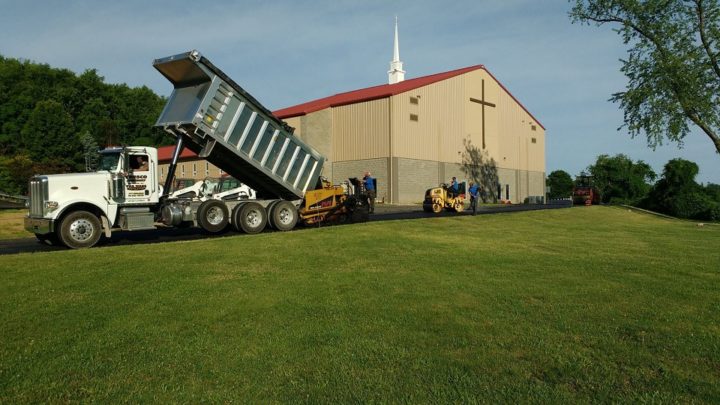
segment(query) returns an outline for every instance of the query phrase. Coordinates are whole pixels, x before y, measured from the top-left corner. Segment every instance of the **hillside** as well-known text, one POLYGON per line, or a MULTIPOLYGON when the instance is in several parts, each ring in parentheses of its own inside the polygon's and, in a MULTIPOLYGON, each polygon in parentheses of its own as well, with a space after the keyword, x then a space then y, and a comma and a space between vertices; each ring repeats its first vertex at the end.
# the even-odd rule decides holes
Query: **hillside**
POLYGON ((6 256, 0 256, 0 403, 55 402, 431 402, 720 402, 720 309, 716 295, 720 288, 720 227, 659 218, 608 206, 492 215, 381 222, 197 241, 6 256))

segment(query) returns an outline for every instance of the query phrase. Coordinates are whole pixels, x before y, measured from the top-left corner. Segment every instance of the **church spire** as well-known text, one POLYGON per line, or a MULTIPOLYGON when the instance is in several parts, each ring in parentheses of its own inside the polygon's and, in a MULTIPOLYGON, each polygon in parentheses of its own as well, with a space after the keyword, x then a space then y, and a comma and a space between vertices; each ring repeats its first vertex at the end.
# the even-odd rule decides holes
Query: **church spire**
POLYGON ((388 72, 388 78, 389 84, 393 84, 398 83, 403 81, 405 72, 402 68, 403 63, 400 61, 399 52, 398 27, 397 16, 395 18, 395 33, 394 40, 393 59, 390 63, 390 69, 388 72))

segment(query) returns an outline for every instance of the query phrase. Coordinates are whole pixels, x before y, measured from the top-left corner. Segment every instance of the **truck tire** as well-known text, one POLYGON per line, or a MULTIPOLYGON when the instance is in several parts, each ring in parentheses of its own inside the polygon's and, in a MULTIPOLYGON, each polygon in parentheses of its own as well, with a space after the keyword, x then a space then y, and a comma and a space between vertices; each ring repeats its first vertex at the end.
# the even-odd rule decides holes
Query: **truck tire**
POLYGON ((241 226, 240 225, 240 217, 242 208, 245 203, 242 203, 235 205, 230 215, 230 222, 232 227, 234 231, 239 232, 243 232, 243 230, 241 226))
POLYGON ((272 200, 266 207, 266 211, 268 215, 267 226, 272 227, 270 228, 276 229, 275 225, 274 225, 272 216, 271 214, 273 210, 274 206, 282 200, 272 200))
POLYGON ((200 205, 197 212, 197 221, 203 230, 209 233, 218 233, 224 231, 229 222, 229 214, 227 206, 222 201, 216 200, 207 200, 200 205))
POLYGON ((288 201, 280 201, 272 207, 271 215, 271 222, 276 229, 280 231, 287 231, 292 229, 296 226, 298 219, 298 212, 294 205, 288 201))
POLYGON ((79 210, 67 214, 62 220, 58 232, 59 240, 66 246, 71 249, 88 248, 94 246, 99 240, 102 234, 102 230, 101 223, 98 217, 87 211, 79 210))
POLYGON ((255 202, 248 202, 235 207, 232 218, 233 226, 235 230, 244 232, 250 234, 258 233, 263 231, 267 223, 267 212, 263 206, 255 202))

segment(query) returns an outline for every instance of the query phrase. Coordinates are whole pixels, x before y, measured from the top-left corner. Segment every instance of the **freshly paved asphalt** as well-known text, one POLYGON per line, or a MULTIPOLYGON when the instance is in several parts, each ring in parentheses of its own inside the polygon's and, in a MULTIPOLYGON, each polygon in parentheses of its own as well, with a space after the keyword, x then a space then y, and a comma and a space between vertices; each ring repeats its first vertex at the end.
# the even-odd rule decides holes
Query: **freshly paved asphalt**
MULTIPOLYGON (((206 239, 233 236, 239 235, 234 232, 227 232, 220 234, 210 235, 197 228, 180 229, 176 228, 161 228, 154 230, 129 232, 125 231, 113 232, 110 239, 102 239, 96 248, 101 248, 105 246, 147 244, 184 240, 206 239)), ((425 213, 420 205, 376 205, 375 213, 370 215, 370 221, 400 220, 450 216, 460 216, 471 215, 471 211, 465 211, 461 213, 445 212, 439 214, 425 213)), ((63 247, 52 246, 39 242, 35 237, 18 239, 0 240, 0 255, 22 253, 44 252, 67 249, 63 247)), ((520 205, 482 206, 478 208, 477 215, 483 215, 523 211, 566 208, 572 206, 565 204, 553 204, 549 205, 520 205)))

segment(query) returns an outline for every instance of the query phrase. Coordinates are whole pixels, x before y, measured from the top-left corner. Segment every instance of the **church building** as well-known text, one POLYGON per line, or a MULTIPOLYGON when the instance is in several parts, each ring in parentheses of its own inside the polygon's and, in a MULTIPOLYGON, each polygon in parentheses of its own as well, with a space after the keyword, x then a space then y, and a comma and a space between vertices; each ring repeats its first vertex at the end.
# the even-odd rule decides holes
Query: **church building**
POLYGON ((452 176, 465 181, 468 177, 462 169, 463 156, 467 156, 471 148, 487 162, 494 161, 497 171, 497 184, 485 186, 485 193, 494 197, 519 204, 529 197, 545 196, 545 128, 482 64, 406 80, 399 54, 398 30, 396 21, 393 58, 390 67, 388 84, 338 94, 278 110, 274 114, 296 128, 294 133, 327 157, 323 175, 337 184, 347 178, 361 176, 364 171, 370 171, 378 182, 377 198, 390 203, 414 203, 422 201, 426 189, 448 182, 452 176))
MULTIPOLYGON (((485 196, 515 203, 545 195, 545 128, 482 64, 406 80, 399 54, 398 28, 396 20, 393 57, 388 74, 388 84, 346 92, 288 107, 272 112, 295 129, 295 134, 326 157, 323 175, 335 184, 370 171, 377 180, 377 198, 387 203, 417 203, 423 200, 425 190, 447 182, 454 176, 460 181, 469 179, 463 168, 464 156, 481 156, 485 164, 492 164, 492 171, 496 176, 491 184, 483 184, 485 196)), ((188 155, 185 165, 194 165, 193 175, 217 171, 203 163, 196 163, 188 155)))

